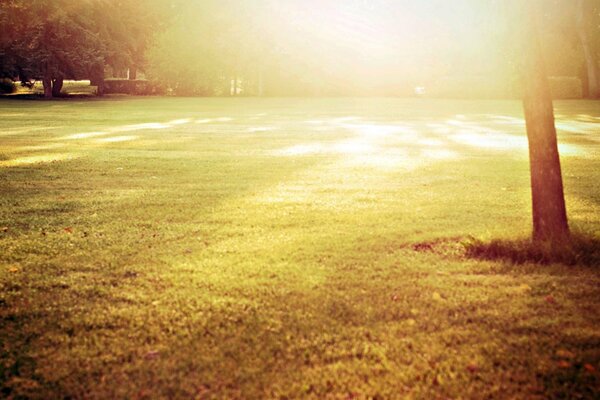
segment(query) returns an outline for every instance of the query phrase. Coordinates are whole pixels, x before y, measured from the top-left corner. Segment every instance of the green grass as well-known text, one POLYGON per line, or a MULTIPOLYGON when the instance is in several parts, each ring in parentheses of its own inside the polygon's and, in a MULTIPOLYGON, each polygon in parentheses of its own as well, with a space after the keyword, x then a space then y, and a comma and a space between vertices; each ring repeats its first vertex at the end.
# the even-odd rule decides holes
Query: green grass
MULTIPOLYGON (((466 240, 520 240, 530 235, 529 175, 520 103, 509 101, 450 101, 378 99, 119 99, 78 101, 0 101, 0 397, 45 399, 198 398, 292 399, 405 398, 592 398, 600 394, 600 278, 597 266, 523 263, 468 258, 461 243, 466 240)), ((572 227, 595 244, 600 236, 600 110, 599 103, 576 101, 556 103, 569 215, 572 227)))

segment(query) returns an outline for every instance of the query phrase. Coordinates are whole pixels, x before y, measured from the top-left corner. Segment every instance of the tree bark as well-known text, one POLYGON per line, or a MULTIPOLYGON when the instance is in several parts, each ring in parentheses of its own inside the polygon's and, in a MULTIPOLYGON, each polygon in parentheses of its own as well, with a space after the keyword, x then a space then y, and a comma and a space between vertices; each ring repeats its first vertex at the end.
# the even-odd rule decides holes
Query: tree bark
POLYGON ((533 239, 539 241, 546 241, 559 242, 569 237, 569 229, 565 203, 561 169, 552 99, 542 53, 537 25, 538 8, 535 1, 527 1, 524 38, 524 70, 525 86, 524 107, 529 145, 532 197, 533 219, 533 239))
POLYGON ((97 87, 96 95, 99 97, 105 96, 104 95, 104 79, 103 77, 99 77, 95 79, 94 78, 94 82, 97 87))
POLYGON ((55 97, 60 97, 62 90, 64 82, 64 78, 60 77, 62 78, 57 78, 52 81, 52 96, 55 97))
POLYGON ((232 83, 231 94, 233 96, 237 96, 237 92, 238 80, 237 76, 234 76, 232 83))
POLYGON ((137 78, 137 69, 135 66, 131 66, 129 69, 128 79, 131 80, 136 80, 137 78))
POLYGON ((582 47, 585 59, 587 78, 587 93, 589 98, 600 98, 600 73, 598 70, 598 65, 590 41, 587 24, 588 15, 592 11, 586 9, 586 0, 577 0, 577 31, 582 47))
POLYGON ((51 78, 46 76, 42 80, 44 92, 44 97, 48 99, 53 97, 52 83, 52 79, 51 78))
POLYGON ((259 66, 258 75, 258 87, 257 94, 259 97, 263 97, 264 95, 264 77, 263 68, 259 66))

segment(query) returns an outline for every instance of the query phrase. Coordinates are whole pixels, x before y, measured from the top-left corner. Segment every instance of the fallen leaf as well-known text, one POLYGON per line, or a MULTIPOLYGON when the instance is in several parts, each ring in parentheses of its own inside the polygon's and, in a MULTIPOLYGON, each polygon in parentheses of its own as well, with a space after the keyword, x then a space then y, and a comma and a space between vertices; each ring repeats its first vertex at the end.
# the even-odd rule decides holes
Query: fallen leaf
POLYGON ((11 273, 15 273, 20 272, 20 268, 16 267, 11 267, 7 270, 11 273))
POLYGON ((479 367, 476 363, 472 362, 466 367, 469 372, 471 373, 475 373, 479 371, 479 367))
POLYGON ((412 308, 410 311, 410 312, 413 316, 417 316, 419 313, 418 309, 412 308))
POLYGON ((10 229, 7 227, 1 227, 0 230, 2 232, 6 232, 10 229))
POLYGON ((73 232, 73 228, 71 227, 66 227, 65 229, 64 227, 64 232, 68 234, 74 233, 73 232))
POLYGON ((149 351, 145 356, 145 358, 150 360, 151 359, 155 359, 159 357, 160 356, 160 352, 158 351, 149 351))
POLYGON ((583 365, 585 366, 584 367, 588 372, 592 372, 592 373, 596 372, 596 370, 594 366, 588 363, 587 363, 583 365))
POLYGON ((399 299, 398 295, 394 294, 393 296, 392 294, 391 300, 395 302, 399 300, 399 299))
POLYGON ((415 322, 417 321, 413 319, 410 319, 406 320, 406 321, 409 326, 415 326, 417 322, 415 322))
POLYGON ((568 359, 572 359, 575 358, 575 354, 574 353, 564 349, 559 349, 558 351, 557 349, 556 355, 560 358, 568 359))
POLYGON ((545 301, 550 304, 556 304, 556 300, 555 299, 552 295, 549 295, 545 297, 545 301))
POLYGON ((567 361, 563 360, 562 360, 558 362, 558 364, 559 368, 563 368, 564 369, 569 368, 571 367, 571 363, 567 361))
POLYGON ((433 300, 438 301, 442 300, 443 299, 441 295, 437 292, 434 292, 432 295, 433 300))

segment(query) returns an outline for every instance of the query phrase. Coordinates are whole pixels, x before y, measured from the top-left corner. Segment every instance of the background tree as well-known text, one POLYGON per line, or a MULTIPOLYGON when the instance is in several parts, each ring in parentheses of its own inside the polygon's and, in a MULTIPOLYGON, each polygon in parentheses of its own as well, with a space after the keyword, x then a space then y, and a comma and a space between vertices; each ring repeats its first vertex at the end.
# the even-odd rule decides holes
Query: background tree
MULTIPOLYGON (((158 1, 150 0, 142 3, 131 0, 9 0, 0 4, 0 17, 2 33, 0 41, 0 71, 2 75, 14 78, 17 74, 22 81, 39 80, 43 82, 45 98, 60 95, 64 79, 92 79, 99 84, 99 92, 102 93, 102 83, 106 67, 136 69, 144 63, 145 50, 152 37, 152 33, 160 27, 159 13, 162 9, 158 1)), ((169 3, 161 2, 163 7, 169 3)))
POLYGON ((103 63, 102 51, 103 45, 98 35, 89 28, 95 16, 93 2, 84 0, 79 2, 64 0, 47 1, 43 0, 33 0, 29 2, 22 2, 22 8, 28 17, 21 22, 26 29, 19 32, 14 44, 20 56, 16 61, 22 79, 38 79, 43 82, 45 98, 60 95, 64 79, 81 79, 88 76, 93 67, 103 63), (41 14, 44 18, 32 18, 41 14))
POLYGON ((599 68, 600 32, 600 1, 596 0, 576 0, 576 23, 577 31, 585 61, 586 81, 586 93, 591 98, 600 98, 600 72, 599 68))

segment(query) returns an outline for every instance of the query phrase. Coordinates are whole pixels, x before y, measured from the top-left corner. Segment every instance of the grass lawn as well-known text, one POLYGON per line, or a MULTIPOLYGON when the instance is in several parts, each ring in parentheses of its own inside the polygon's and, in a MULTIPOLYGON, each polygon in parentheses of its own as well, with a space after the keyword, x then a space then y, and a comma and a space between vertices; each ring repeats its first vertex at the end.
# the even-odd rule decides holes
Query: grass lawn
MULTIPOLYGON (((480 260, 467 257, 461 244, 473 239, 525 239, 531 231, 527 146, 520 102, 374 99, 213 99, 109 98, 105 100, 49 101, 0 100, 0 397, 46 399, 198 398, 293 399, 597 398, 600 394, 600 269, 590 263, 571 266, 480 260)), ((600 239, 600 102, 569 101, 556 103, 568 211, 573 230, 600 239)))

